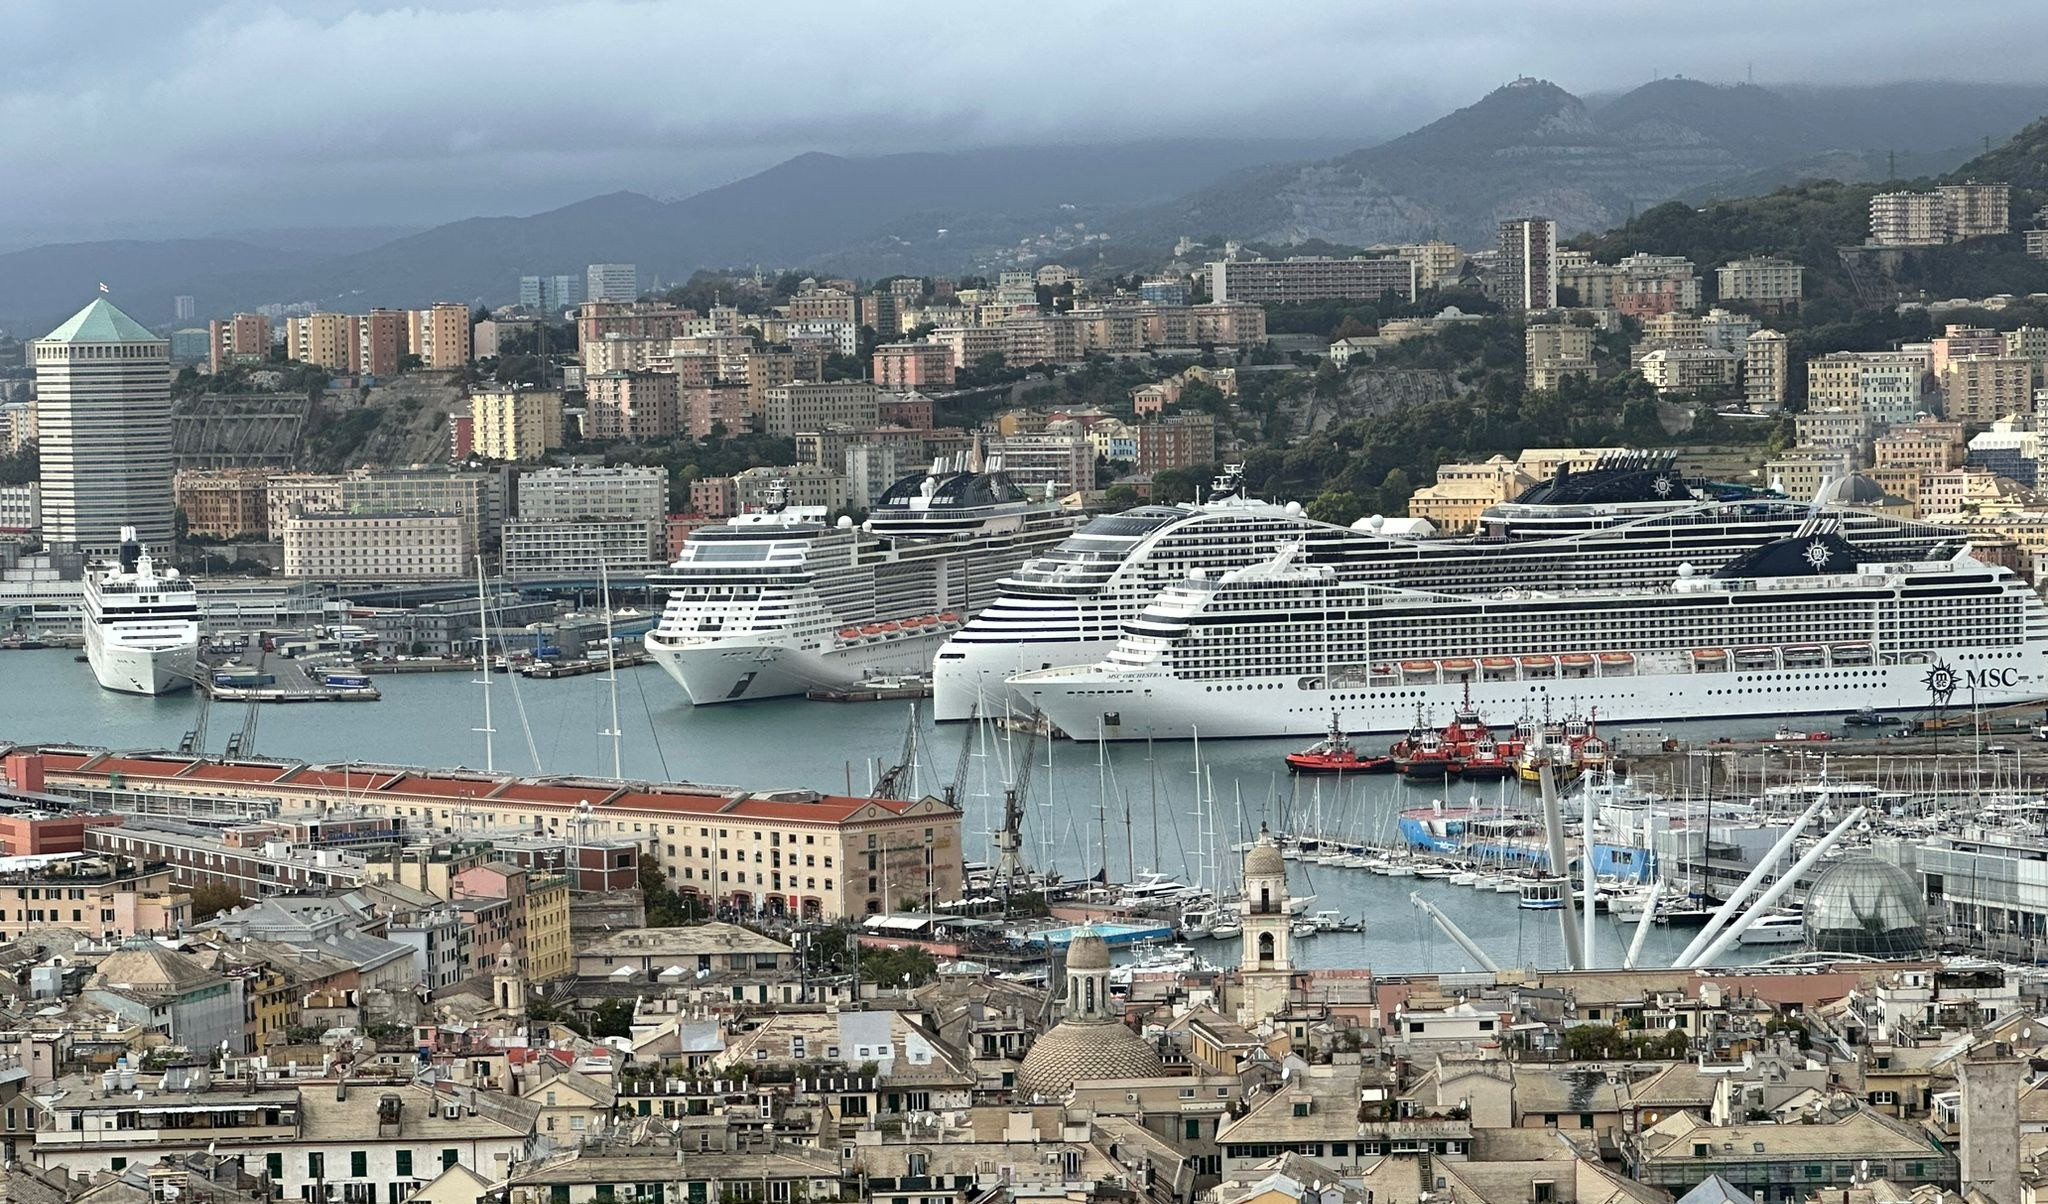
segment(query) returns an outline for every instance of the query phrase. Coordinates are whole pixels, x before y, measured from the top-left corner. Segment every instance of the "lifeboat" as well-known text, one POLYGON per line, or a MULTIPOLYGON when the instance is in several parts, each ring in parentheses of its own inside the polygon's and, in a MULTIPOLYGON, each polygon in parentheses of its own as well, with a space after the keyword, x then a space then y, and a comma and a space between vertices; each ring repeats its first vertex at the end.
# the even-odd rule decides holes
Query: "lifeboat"
POLYGON ((860 628, 848 628, 842 629, 838 632, 839 638, 843 640, 854 640, 860 638, 862 634, 860 628))
POLYGON ((951 624, 958 622, 958 615, 953 612, 945 612, 938 616, 940 622, 951 624))
POLYGON ((1753 647, 1736 650, 1735 656, 1737 663, 1743 667, 1764 668, 1775 667, 1776 655, 1773 649, 1766 647, 1753 647))
POLYGON ((869 624, 864 626, 861 630, 864 635, 870 636, 874 636, 882 634, 884 630, 884 626, 880 624, 869 624))
POLYGON ((1395 671, 1391 665, 1387 664, 1377 664, 1371 666, 1370 671, 1371 675, 1376 676, 1391 676, 1395 671))
POLYGON ((1632 653, 1622 652, 1604 652, 1599 655, 1599 661, 1604 668, 1621 668, 1631 666, 1634 662, 1635 658, 1632 653))
POLYGON ((1490 656, 1481 658, 1481 665, 1488 670, 1512 669, 1515 665, 1515 659, 1511 657, 1490 656))
POLYGON ((1845 643, 1831 646, 1831 655, 1834 662, 1839 665, 1859 665, 1871 663, 1871 646, 1867 643, 1845 643))
POLYGON ((1728 653, 1723 649, 1706 648, 1693 650, 1692 655, 1696 662, 1725 662, 1728 653))
POLYGON ((1454 658, 1442 661, 1442 666, 1445 672, 1452 673, 1469 673, 1474 670, 1475 664, 1473 660, 1465 658, 1454 658))
POLYGON ((1787 665, 1811 665, 1820 663, 1823 655, 1823 649, 1817 645, 1797 645, 1788 647, 1784 651, 1784 658, 1787 665))
POLYGON ((1519 659, 1523 669, 1548 670, 1554 666, 1554 658, 1548 655, 1526 655, 1519 659))
POLYGON ((1433 676, 1438 668, 1435 661, 1417 660, 1415 661, 1403 661, 1399 664, 1403 675, 1424 676, 1433 676))
POLYGON ((901 625, 894 621, 888 621, 879 625, 881 632, 885 634, 894 633, 901 630, 901 625))

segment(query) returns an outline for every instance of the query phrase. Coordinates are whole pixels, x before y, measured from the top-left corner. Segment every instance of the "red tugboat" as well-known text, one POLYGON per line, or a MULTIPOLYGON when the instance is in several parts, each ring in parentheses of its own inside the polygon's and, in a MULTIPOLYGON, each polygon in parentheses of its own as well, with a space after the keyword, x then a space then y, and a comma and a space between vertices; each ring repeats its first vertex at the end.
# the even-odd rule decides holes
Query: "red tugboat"
POLYGON ((1457 761, 1457 772, 1467 781, 1490 781, 1505 778, 1513 772, 1512 759, 1507 756, 1489 732, 1465 747, 1457 761))
POLYGON ((1285 759, 1291 772, 1316 774, 1331 773, 1389 773, 1395 770, 1394 758, 1390 756, 1360 756, 1355 747, 1342 730, 1338 715, 1333 713, 1330 728, 1322 740, 1302 751, 1288 754, 1285 759))
POLYGON ((1406 779, 1426 781, 1444 779, 1453 769, 1452 747, 1445 742, 1444 734, 1424 726, 1419 707, 1417 721, 1406 737, 1394 744, 1389 751, 1396 768, 1406 779))

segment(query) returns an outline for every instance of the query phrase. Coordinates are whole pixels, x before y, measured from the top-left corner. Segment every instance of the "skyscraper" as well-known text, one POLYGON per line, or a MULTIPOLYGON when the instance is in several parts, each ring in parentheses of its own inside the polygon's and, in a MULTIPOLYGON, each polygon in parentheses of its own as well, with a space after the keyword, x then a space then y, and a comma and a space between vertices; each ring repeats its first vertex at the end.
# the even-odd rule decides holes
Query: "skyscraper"
POLYGON ((585 299, 591 301, 632 301, 638 297, 638 279, 636 265, 616 263, 589 264, 586 271, 586 284, 585 299))
POLYGON ((1500 302, 1505 310, 1516 312, 1554 308, 1557 304, 1557 283, 1556 266, 1557 250, 1555 222, 1545 217, 1510 219, 1500 225, 1498 266, 1500 302))
POLYGON ((32 347, 36 375, 45 541, 98 556, 111 554, 119 545, 120 527, 133 524, 144 543, 167 551, 173 538, 172 451, 169 345, 101 296, 32 347))
POLYGON ((178 322, 191 322, 196 316, 196 298, 191 295, 177 295, 174 299, 174 320, 178 322))

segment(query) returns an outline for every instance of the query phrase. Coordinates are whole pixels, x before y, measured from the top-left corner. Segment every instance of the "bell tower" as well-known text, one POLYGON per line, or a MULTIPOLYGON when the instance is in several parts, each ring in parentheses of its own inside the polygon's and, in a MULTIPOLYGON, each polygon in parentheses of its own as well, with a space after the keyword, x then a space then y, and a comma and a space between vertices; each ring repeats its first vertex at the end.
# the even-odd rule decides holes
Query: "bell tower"
POLYGON ((1247 1026, 1287 1010, 1292 982, 1291 937, 1285 862, 1269 831, 1262 825, 1259 837, 1246 854, 1243 867, 1243 897, 1239 904, 1242 932, 1239 1021, 1247 1026))
POLYGON ((507 940, 500 947, 493 970, 493 1001, 498 1007, 514 1017, 525 1018, 527 1010, 527 985, 522 957, 516 946, 507 940))

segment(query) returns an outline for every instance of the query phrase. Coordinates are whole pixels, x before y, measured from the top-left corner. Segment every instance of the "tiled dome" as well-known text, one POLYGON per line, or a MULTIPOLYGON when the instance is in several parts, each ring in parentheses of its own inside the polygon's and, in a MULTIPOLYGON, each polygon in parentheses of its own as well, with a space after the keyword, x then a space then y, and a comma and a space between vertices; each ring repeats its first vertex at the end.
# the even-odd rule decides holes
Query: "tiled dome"
POLYGON ((1065 1020, 1039 1037, 1028 1050, 1018 1076, 1018 1088, 1026 1094, 1062 1095, 1076 1083, 1109 1079, 1155 1077, 1166 1073, 1163 1064, 1151 1046, 1121 1022, 1065 1020))
POLYGON ((1244 865, 1244 875, 1249 876, 1280 876, 1285 874, 1284 860, 1279 849, 1267 840, 1261 839, 1247 854, 1244 865))

